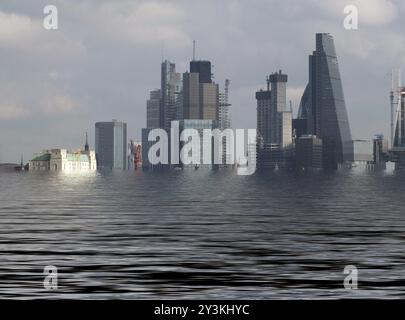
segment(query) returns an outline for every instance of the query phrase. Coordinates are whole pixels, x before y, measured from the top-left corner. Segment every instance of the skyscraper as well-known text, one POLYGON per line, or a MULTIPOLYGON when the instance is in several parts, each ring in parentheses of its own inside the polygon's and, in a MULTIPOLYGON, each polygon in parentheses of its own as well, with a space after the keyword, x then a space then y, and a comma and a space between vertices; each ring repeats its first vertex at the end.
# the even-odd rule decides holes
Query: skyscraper
POLYGON ((150 92, 150 98, 147 102, 147 128, 159 128, 160 126, 160 116, 161 94, 161 90, 157 89, 150 92))
POLYGON ((286 148, 292 144, 292 111, 287 109, 286 94, 287 74, 282 74, 281 69, 277 74, 277 72, 270 75, 269 79, 271 84, 271 102, 270 119, 269 117, 270 125, 270 142, 277 144, 282 148, 286 148))
POLYGON ((183 100, 183 115, 184 119, 200 119, 200 93, 199 78, 198 73, 189 73, 187 72, 183 74, 183 92, 182 96, 183 100))
POLYGON ((171 121, 175 120, 177 116, 177 108, 176 101, 180 92, 182 87, 182 83, 181 74, 176 72, 175 64, 167 60, 161 63, 161 95, 160 118, 160 127, 166 129, 166 130, 170 129, 171 121))
MULTIPOLYGON (((229 90, 230 80, 226 78, 225 83, 224 91, 219 93, 219 99, 218 97, 219 102, 218 107, 218 123, 219 129, 224 130, 231 128, 231 119, 229 109, 231 105, 229 102, 229 90)), ((232 148, 227 148, 226 140, 231 138, 230 132, 226 131, 225 136, 223 140, 223 164, 231 164, 233 159, 232 148)), ((256 150, 254 156, 256 157, 256 150)), ((255 159, 255 165, 256 163, 256 158, 255 159)))
POLYGON ((231 119, 230 115, 229 108, 231 105, 229 102, 229 88, 230 80, 226 79, 225 83, 224 92, 219 92, 219 97, 218 114, 219 128, 223 130, 224 129, 231 128, 231 119))
POLYGON ((399 170, 405 169, 405 87, 399 87, 398 90, 398 97, 396 110, 394 110, 394 126, 395 126, 394 130, 393 145, 391 151, 391 157, 395 164, 395 168, 399 170))
POLYGON ((200 118, 206 120, 218 120, 219 93, 219 88, 217 84, 213 83, 200 83, 200 95, 199 93, 200 101, 200 118))
POLYGON ((257 132, 258 136, 264 145, 265 144, 270 143, 270 123, 268 120, 270 115, 271 105, 271 100, 270 81, 267 77, 267 90, 262 89, 256 93, 257 107, 257 132))
POLYGON ((353 146, 350 127, 345 102, 339 68, 333 38, 330 34, 324 33, 318 33, 316 36, 316 50, 309 57, 309 81, 301 100, 299 114, 299 118, 307 120, 307 134, 315 135, 322 139, 323 147, 323 164, 324 168, 335 169, 344 162, 353 160, 353 146))
POLYGON ((212 77, 211 63, 210 61, 202 60, 192 60, 190 63, 190 73, 198 73, 199 75, 199 82, 202 83, 211 83, 212 81, 211 77, 212 77))
POLYGON ((395 110, 395 115, 396 121, 394 135, 394 140, 393 147, 396 148, 405 148, 405 87, 400 87, 399 90, 398 103, 397 110, 395 110))
POLYGON ((97 122, 95 125, 95 148, 98 168, 126 170, 127 168, 127 127, 126 123, 114 120, 110 122, 97 122))
POLYGON ((286 100, 286 91, 287 75, 282 73, 281 71, 271 74, 267 79, 267 90, 261 90, 256 92, 257 106, 257 129, 259 138, 258 163, 259 167, 272 168, 277 165, 284 166, 291 150, 292 142, 292 112, 287 109, 286 100))

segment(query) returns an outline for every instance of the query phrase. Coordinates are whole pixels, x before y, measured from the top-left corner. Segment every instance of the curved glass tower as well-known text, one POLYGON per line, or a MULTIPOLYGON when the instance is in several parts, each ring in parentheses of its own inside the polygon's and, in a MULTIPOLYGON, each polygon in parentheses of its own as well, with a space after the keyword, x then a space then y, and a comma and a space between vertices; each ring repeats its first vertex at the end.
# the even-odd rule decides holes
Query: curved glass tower
POLYGON ((316 36, 316 50, 309 57, 309 81, 301 101, 299 115, 300 118, 307 119, 308 134, 316 135, 323 140, 323 167, 329 169, 334 169, 344 162, 353 160, 353 145, 340 74, 333 38, 330 34, 324 33, 318 33, 316 36))

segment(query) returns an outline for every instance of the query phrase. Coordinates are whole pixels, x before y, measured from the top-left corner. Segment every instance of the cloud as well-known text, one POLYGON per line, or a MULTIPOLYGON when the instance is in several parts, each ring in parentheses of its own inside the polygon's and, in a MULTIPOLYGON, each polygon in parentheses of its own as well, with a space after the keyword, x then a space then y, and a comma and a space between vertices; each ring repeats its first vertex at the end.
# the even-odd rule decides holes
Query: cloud
POLYGON ((386 64, 388 58, 393 64, 405 63, 405 40, 403 36, 391 31, 371 33, 360 28, 358 31, 354 32, 350 31, 345 37, 336 37, 336 44, 338 51, 344 54, 349 54, 357 58, 364 59, 369 59, 373 61, 373 65, 380 64, 386 64), (387 59, 380 59, 383 57, 387 59))
POLYGON ((14 46, 23 43, 34 36, 38 29, 31 18, 24 15, 20 15, 12 13, 5 13, 0 10, 0 46, 14 46))
POLYGON ((359 18, 359 29, 362 25, 369 26, 380 26, 385 25, 395 20, 397 16, 398 9, 392 1, 388 0, 340 0, 328 1, 310 0, 316 5, 330 15, 336 17, 342 17, 342 22, 344 16, 343 12, 345 5, 353 5, 358 8, 359 18))
POLYGON ((0 119, 3 120, 11 120, 16 119, 25 118, 31 115, 31 111, 21 106, 15 105, 5 104, 7 105, 1 105, 0 103, 0 119))
POLYGON ((182 7, 173 3, 153 1, 145 2, 123 2, 86 3, 78 5, 75 12, 83 19, 97 26, 98 35, 104 37, 108 36, 111 39, 141 45, 164 45, 171 48, 182 48, 189 44, 191 41, 183 26, 186 16, 182 7), (78 11, 85 12, 91 12, 91 15, 84 15, 78 11))
POLYGON ((50 95, 52 96, 48 96, 43 99, 41 104, 43 113, 48 115, 59 114, 69 113, 80 106, 80 104, 71 97, 68 95, 50 95))
POLYGON ((49 62, 56 61, 62 61, 81 58, 85 57, 87 50, 81 41, 70 37, 64 32, 60 30, 45 30, 42 25, 42 20, 32 18, 23 14, 7 13, 0 11, 0 48, 6 48, 21 53, 29 54, 26 59, 32 59, 33 56, 47 58, 49 62))

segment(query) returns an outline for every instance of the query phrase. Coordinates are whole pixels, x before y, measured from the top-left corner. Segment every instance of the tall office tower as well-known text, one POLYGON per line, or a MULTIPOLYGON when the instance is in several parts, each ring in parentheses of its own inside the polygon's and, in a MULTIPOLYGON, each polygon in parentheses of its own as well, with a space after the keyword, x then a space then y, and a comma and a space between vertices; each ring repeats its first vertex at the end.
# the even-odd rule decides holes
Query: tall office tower
POLYGON ((219 91, 218 85, 214 83, 200 83, 200 118, 206 120, 217 120, 218 118, 219 91))
POLYGON ((336 169, 338 165, 348 161, 353 161, 353 146, 350 127, 345 102, 339 68, 333 38, 330 34, 322 33, 316 34, 316 50, 309 57, 309 81, 301 100, 299 115, 300 118, 307 119, 307 133, 318 136, 323 142, 323 167, 329 169, 336 169))
POLYGON ((267 90, 261 90, 256 92, 257 106, 257 128, 259 139, 258 162, 258 166, 264 168, 273 168, 276 166, 285 166, 287 159, 290 155, 292 143, 292 112, 287 109, 286 100, 286 90, 287 76, 280 71, 272 74, 267 79, 267 90))
POLYGON ((219 128, 223 130, 224 129, 231 128, 231 119, 230 115, 229 108, 231 105, 229 102, 229 90, 230 80, 226 79, 225 83, 224 92, 219 92, 219 97, 218 114, 219 128))
POLYGON ((170 129, 171 121, 175 120, 177 116, 177 108, 176 101, 181 90, 182 85, 181 74, 176 72, 175 64, 167 60, 161 63, 161 99, 160 122, 160 127, 166 129, 166 130, 170 129))
POLYGON ((200 119, 200 92, 199 77, 198 73, 189 73, 187 72, 183 74, 183 91, 182 95, 183 103, 183 119, 200 119))
POLYGON ((405 87, 399 87, 398 92, 398 97, 396 103, 396 108, 394 111, 394 124, 395 122, 394 135, 393 146, 391 150, 391 158, 395 163, 395 167, 397 170, 401 169, 401 170, 405 168, 405 87))
POLYGON ((97 122, 95 125, 95 148, 98 168, 127 170, 127 127, 126 123, 114 120, 110 122, 97 122))
POLYGON ((147 128, 159 128, 160 126, 160 116, 161 94, 161 89, 157 89, 150 92, 150 98, 147 102, 147 128))
POLYGON ((184 107, 183 100, 183 88, 179 93, 176 100, 176 120, 183 120, 184 118, 184 112, 183 105, 184 107))
MULTIPOLYGON (((220 130, 231 129, 231 119, 229 111, 229 107, 232 105, 229 102, 229 90, 230 80, 226 78, 225 82, 224 91, 219 93, 218 117, 218 125, 220 130)), ((229 164, 233 163, 233 158, 232 149, 227 149, 226 139, 231 139, 231 134, 227 131, 223 140, 223 164, 229 164)), ((256 150, 254 154, 255 158, 255 165, 256 163, 256 150)), ((254 144, 256 145, 256 141, 254 144)))
POLYGON ((257 133, 260 140, 263 144, 270 144, 270 123, 268 120, 270 115, 271 105, 271 100, 270 81, 267 77, 267 90, 262 89, 256 93, 257 107, 257 133))
POLYGON ((192 60, 190 63, 190 73, 198 73, 199 75, 199 82, 202 83, 211 83, 212 81, 212 76, 211 63, 210 61, 200 60, 192 60))
POLYGON ((182 93, 183 119, 190 119, 218 120, 219 89, 218 85, 214 83, 199 83, 199 73, 189 73, 187 72, 183 74, 183 89, 182 93))
POLYGON ((286 96, 286 91, 287 75, 281 73, 281 69, 278 73, 274 73, 270 75, 269 79, 271 84, 271 101, 270 120, 270 142, 278 145, 282 148, 286 148, 291 146, 292 142, 292 111, 287 109, 286 96))
POLYGON ((405 87, 400 87, 399 90, 398 104, 395 113, 396 122, 394 134, 394 140, 393 147, 396 148, 405 148, 405 87))

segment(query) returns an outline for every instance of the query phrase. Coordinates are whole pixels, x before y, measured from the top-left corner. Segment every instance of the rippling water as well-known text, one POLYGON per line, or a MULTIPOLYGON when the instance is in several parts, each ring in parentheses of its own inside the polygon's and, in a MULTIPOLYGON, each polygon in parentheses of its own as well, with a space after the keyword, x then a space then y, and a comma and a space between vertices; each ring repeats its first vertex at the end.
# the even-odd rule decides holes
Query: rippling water
POLYGON ((200 171, 99 173, 82 176, 26 173, 0 174, 0 298, 114 298, 118 299, 197 298, 215 299, 236 298, 340 298, 371 297, 384 298, 405 297, 405 212, 404 207, 405 175, 359 171, 344 171, 332 174, 263 174, 251 176, 238 176, 228 171, 200 171), (359 270, 359 289, 350 291, 343 289, 343 270, 346 265, 355 265, 359 270), (58 266, 58 290, 50 291, 43 288, 43 268, 47 265, 58 266))

